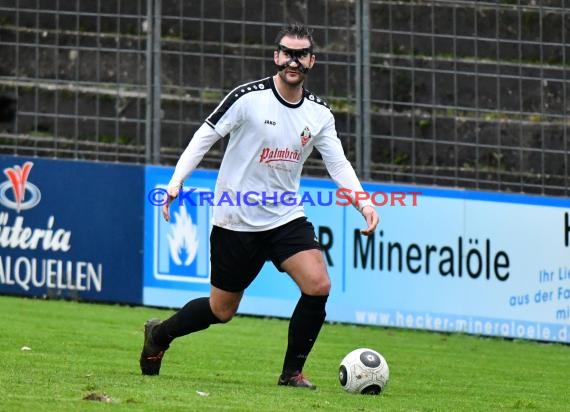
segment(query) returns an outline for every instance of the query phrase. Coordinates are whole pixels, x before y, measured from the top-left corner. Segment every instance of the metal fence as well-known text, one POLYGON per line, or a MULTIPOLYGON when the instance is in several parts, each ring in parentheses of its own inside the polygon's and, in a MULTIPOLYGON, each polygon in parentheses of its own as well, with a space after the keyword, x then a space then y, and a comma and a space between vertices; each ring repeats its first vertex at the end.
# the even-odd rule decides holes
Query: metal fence
POLYGON ((567 84, 569 17, 565 1, 454 1, 370 2, 371 40, 370 53, 372 104, 372 154, 371 174, 374 179, 402 181, 506 191, 568 195, 568 167, 567 84))
POLYGON ((1 130, 0 150, 4 153, 103 160, 141 161, 144 147, 146 82, 144 69, 146 60, 144 26, 145 10, 141 1, 104 2, 78 1, 3 0, 0 5, 0 89, 4 97, 4 119, 10 118, 10 108, 15 108, 15 119, 1 130))
MULTIPOLYGON (((568 195, 567 56, 570 21, 565 1, 487 1, 209 0, 1 0, 0 11, 0 153, 109 161, 173 164, 197 128, 225 94, 236 85, 275 73, 271 58, 273 37, 284 22, 293 18, 313 26, 317 45, 317 65, 305 86, 331 103, 346 153, 364 179, 556 195, 568 195)), ((205 157, 202 167, 217 167, 226 146, 223 139, 205 157)), ((306 163, 306 174, 326 174, 317 152, 306 163)))

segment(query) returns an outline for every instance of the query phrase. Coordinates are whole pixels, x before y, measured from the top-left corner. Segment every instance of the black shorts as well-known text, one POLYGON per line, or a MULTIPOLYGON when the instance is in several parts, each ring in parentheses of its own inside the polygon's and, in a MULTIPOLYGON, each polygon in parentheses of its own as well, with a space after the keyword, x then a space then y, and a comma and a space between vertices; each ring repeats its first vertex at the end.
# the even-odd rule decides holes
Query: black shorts
POLYGON ((259 232, 244 232, 229 230, 214 225, 210 236, 211 252, 210 258, 211 264, 211 284, 220 289, 231 292, 240 292, 246 289, 256 277, 262 268, 265 262, 271 260, 277 269, 282 272, 281 263, 298 252, 311 249, 321 249, 315 234, 314 227, 305 217, 301 217, 276 228, 259 232))

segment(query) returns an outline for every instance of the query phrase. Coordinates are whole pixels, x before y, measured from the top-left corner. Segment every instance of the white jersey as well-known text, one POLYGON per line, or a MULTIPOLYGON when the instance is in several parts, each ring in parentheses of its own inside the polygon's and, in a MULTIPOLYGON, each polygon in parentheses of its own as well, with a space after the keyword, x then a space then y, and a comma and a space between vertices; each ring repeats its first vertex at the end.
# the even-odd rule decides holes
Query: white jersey
MULTIPOLYGON (((241 231, 261 231, 274 228, 305 215, 303 205, 291 200, 293 195, 298 193, 303 164, 315 147, 320 152, 329 173, 338 186, 356 191, 363 191, 351 165, 347 160, 336 132, 334 118, 326 102, 304 89, 303 98, 295 104, 285 101, 277 91, 272 76, 264 79, 239 86, 226 96, 196 133, 178 163, 169 186, 180 186, 213 144, 221 137, 230 136, 217 179, 213 203, 213 224, 227 229, 241 231)), ((360 208, 369 203, 361 203, 360 208)), ((338 207, 333 203, 330 207, 338 207)))

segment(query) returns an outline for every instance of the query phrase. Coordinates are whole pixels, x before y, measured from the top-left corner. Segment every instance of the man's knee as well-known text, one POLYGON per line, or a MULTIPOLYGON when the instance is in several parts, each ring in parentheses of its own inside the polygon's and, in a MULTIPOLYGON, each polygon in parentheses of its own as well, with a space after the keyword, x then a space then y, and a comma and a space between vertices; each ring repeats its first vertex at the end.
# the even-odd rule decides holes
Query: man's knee
POLYGON ((325 276, 322 280, 317 283, 317 291, 316 295, 322 296, 329 295, 331 287, 331 282, 328 276, 325 276))
POLYGON ((234 316, 236 312, 234 309, 234 311, 226 309, 212 309, 212 311, 216 317, 220 322, 221 323, 228 323, 234 316))
POLYGON ((209 298, 211 311, 218 319, 222 323, 226 323, 230 321, 237 312, 243 293, 244 292, 228 292, 213 286, 212 287, 209 298))
POLYGON ((212 312, 221 323, 227 323, 233 318, 237 311, 239 302, 237 304, 233 302, 220 302, 216 300, 211 299, 210 304, 212 312))
POLYGON ((329 295, 331 287, 331 283, 329 277, 325 275, 323 275, 313 279, 307 286, 303 292, 303 293, 314 296, 324 296, 329 295))

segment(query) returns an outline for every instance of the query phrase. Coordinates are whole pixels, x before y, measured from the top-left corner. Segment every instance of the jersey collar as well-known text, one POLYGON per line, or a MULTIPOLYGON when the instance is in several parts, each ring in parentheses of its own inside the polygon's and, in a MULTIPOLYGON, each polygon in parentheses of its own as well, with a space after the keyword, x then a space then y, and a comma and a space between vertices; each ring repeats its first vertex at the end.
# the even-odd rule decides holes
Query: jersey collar
POLYGON ((287 107, 292 108, 297 108, 301 106, 304 100, 305 93, 305 89, 303 88, 302 98, 297 102, 295 103, 291 103, 285 100, 279 93, 276 87, 274 82, 273 77, 270 77, 270 82, 271 88, 275 97, 276 97, 278 101, 287 107))

